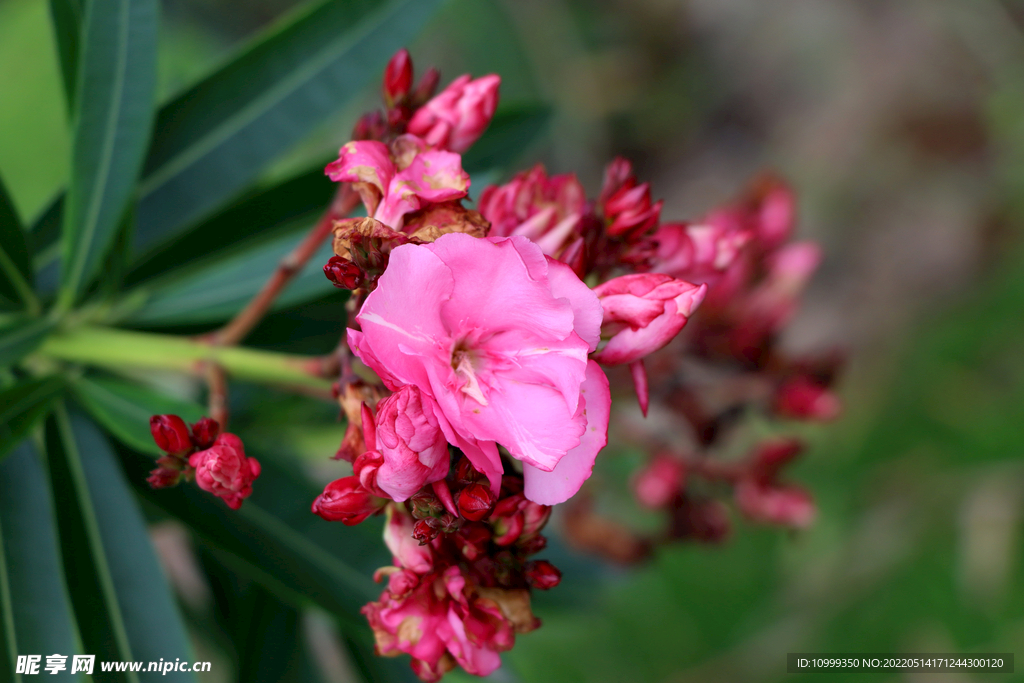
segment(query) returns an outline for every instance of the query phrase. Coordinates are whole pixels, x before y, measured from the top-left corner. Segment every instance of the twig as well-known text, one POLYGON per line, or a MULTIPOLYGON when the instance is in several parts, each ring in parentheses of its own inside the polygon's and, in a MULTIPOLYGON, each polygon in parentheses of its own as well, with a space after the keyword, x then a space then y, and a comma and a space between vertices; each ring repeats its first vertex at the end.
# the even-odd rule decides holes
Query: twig
POLYGON ((226 375, 223 367, 218 364, 210 362, 206 364, 206 370, 205 374, 208 387, 208 410, 211 418, 218 422, 222 431, 226 430, 228 418, 227 386, 226 375))
POLYGON ((339 188, 329 208, 301 243, 281 261, 278 267, 259 292, 226 326, 206 337, 204 340, 214 345, 229 346, 238 344, 265 316, 276 298, 297 273, 301 271, 308 261, 330 235, 335 221, 344 217, 355 208, 359 201, 359 195, 347 184, 343 184, 339 188))

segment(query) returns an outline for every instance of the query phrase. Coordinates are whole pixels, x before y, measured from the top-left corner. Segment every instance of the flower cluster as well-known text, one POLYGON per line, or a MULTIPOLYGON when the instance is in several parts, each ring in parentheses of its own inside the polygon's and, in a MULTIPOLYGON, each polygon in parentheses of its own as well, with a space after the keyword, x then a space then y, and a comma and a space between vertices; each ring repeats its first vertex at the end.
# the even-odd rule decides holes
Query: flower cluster
POLYGON ((237 510, 252 492, 252 483, 261 473, 261 466, 255 458, 245 456, 242 441, 234 434, 220 432, 220 426, 215 420, 205 417, 190 427, 177 415, 153 415, 150 420, 151 433, 156 444, 165 454, 157 460, 158 467, 152 471, 147 481, 154 488, 167 488, 194 479, 199 488, 220 498, 231 508, 237 510))
POLYGON ((403 49, 387 66, 382 90, 385 110, 365 115, 326 172, 335 181, 351 184, 364 203, 367 216, 335 222, 334 255, 323 269, 334 285, 352 290, 337 397, 349 424, 336 458, 352 462, 352 474, 329 483, 311 507, 324 520, 354 525, 376 514, 386 514, 385 541, 395 561, 376 575, 388 584, 379 600, 364 607, 381 655, 410 654, 416 675, 433 682, 455 666, 483 676, 500 666, 499 654, 540 623, 530 611, 530 590, 553 588, 562 575, 546 561, 527 559, 547 545, 541 533, 553 506, 570 501, 564 524, 570 543, 626 561, 645 555, 654 542, 595 515, 588 495, 577 496, 608 441, 614 368, 624 365, 642 410, 673 411, 687 420, 693 446, 683 447, 684 435, 639 437, 655 456, 633 479, 636 498, 644 506, 666 511, 668 539, 721 540, 730 529, 729 512, 722 499, 692 493, 691 481, 702 478, 726 484, 739 511, 754 521, 803 527, 813 519, 814 505, 804 490, 780 480, 781 470, 802 448, 793 440, 764 443, 744 460, 721 460, 711 455, 744 408, 760 407, 774 417, 817 419, 835 417, 840 406, 830 387, 838 365, 833 359, 787 359, 777 348, 778 334, 793 315, 802 289, 821 258, 815 244, 789 243, 795 214, 793 194, 779 181, 764 180, 747 197, 694 223, 662 223, 662 206, 624 158, 609 163, 597 199, 590 199, 574 174, 550 176, 541 165, 482 191, 475 209, 465 207, 470 183, 460 156, 485 131, 497 106, 500 78, 462 76, 433 98, 439 75, 431 69, 414 90, 412 61, 403 49), (688 374, 696 363, 725 378, 712 392, 688 374), (739 387, 725 403, 712 401, 731 383, 739 387))

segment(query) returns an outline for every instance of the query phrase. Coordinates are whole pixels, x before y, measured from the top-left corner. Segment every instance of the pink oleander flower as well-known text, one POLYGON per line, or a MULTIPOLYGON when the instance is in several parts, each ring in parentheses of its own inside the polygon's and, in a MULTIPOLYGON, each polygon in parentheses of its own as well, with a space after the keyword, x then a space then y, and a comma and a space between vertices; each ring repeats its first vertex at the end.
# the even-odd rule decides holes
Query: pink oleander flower
POLYGON ((457 233, 444 235, 431 244, 398 246, 391 254, 390 265, 357 316, 362 331, 348 330, 349 347, 394 391, 411 384, 435 401, 438 422, 449 443, 461 448, 497 492, 503 470, 496 445, 500 444, 523 463, 526 496, 539 503, 554 504, 569 499, 589 476, 597 453, 606 444, 610 401, 608 380, 598 365, 586 358, 598 346, 602 310, 596 297, 566 265, 546 259, 537 245, 522 237, 480 239, 457 233))
POLYGON ((499 86, 501 81, 499 75, 491 74, 474 80, 467 74, 458 78, 440 93, 415 112, 407 127, 408 132, 422 138, 432 147, 460 153, 468 149, 482 134, 489 124, 497 107, 499 86))
POLYGON ((652 272, 664 273, 676 278, 699 284, 706 284, 713 287, 737 259, 752 236, 751 231, 730 229, 728 225, 712 223, 689 224, 681 223, 667 223, 660 226, 651 238, 656 244, 656 250, 651 260, 652 272))
POLYGON ((633 481, 633 491, 638 502, 646 508, 657 509, 668 505, 681 493, 685 475, 685 468, 681 460, 671 455, 665 454, 659 454, 654 456, 644 469, 637 473, 633 481))
POLYGON ((190 466, 195 469, 195 481, 200 488, 223 499, 228 506, 237 510, 252 492, 252 483, 261 473, 261 466, 255 458, 245 456, 242 441, 235 434, 221 433, 210 448, 192 454, 188 461, 190 466))
POLYGON ((383 462, 376 474, 376 484, 395 501, 405 501, 425 485, 445 478, 449 468, 448 444, 437 417, 438 409, 433 399, 413 385, 405 385, 379 404, 376 420, 375 438, 377 449, 383 457, 383 462))
POLYGON ((696 285, 657 273, 627 275, 612 279, 595 287, 594 292, 600 298, 603 311, 603 334, 611 338, 593 357, 598 362, 610 365, 632 363, 663 347, 677 335, 704 297, 708 285, 696 285))
POLYGON ((359 192, 370 216, 396 231, 402 230, 405 215, 430 205, 466 197, 470 183, 469 175, 461 168, 461 158, 458 154, 429 148, 424 141, 412 135, 402 135, 389 145, 374 140, 354 141, 345 144, 339 151, 339 158, 326 167, 326 174, 335 182, 351 182, 359 192))
POLYGON ((586 208, 586 196, 582 186, 574 174, 566 174, 548 177, 543 166, 539 164, 530 170, 522 172, 503 186, 488 186, 481 194, 478 204, 479 211, 491 224, 490 236, 522 235, 535 242, 545 255, 558 258, 573 241, 580 240, 579 227, 586 208))

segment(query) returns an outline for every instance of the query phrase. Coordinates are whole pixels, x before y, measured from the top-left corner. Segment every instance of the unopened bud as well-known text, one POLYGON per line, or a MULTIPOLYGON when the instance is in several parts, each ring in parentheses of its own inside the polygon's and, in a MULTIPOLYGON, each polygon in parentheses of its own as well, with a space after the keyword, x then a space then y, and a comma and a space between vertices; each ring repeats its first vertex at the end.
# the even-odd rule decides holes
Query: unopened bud
POLYGON ((479 483, 474 483, 463 489, 458 496, 458 509, 462 517, 472 521, 480 521, 488 515, 493 507, 496 499, 487 485, 479 483))
POLYGON ((423 489, 408 499, 407 503, 413 517, 420 520, 440 515, 444 510, 444 506, 434 493, 428 489, 423 489))
POLYGON ((435 539, 441 532, 440 526, 436 518, 425 518, 417 521, 413 527, 412 537, 421 545, 425 545, 435 539))
POLYGON ((542 560, 528 561, 524 566, 524 576, 528 584, 532 587, 541 590, 547 590, 555 587, 560 583, 562 575, 560 571, 549 562, 542 560))
POLYGON ((193 447, 187 424, 177 415, 155 415, 150 418, 150 426, 152 435, 158 447, 163 451, 170 454, 181 455, 190 452, 193 447))
POLYGON ((413 72, 413 65, 408 51, 403 47, 392 57, 385 69, 382 92, 385 103, 390 108, 407 94, 412 86, 413 72))
POLYGON ((452 538, 456 546, 467 560, 474 561, 485 553, 492 534, 490 528, 485 525, 471 522, 465 525, 456 532, 452 538))
POLYGON ((542 551, 547 547, 547 540, 545 536, 539 534, 526 539, 520 539, 519 543, 517 544, 522 554, 526 556, 532 555, 542 551))
POLYGON ((158 489, 176 486, 180 482, 182 475, 182 471, 163 467, 159 467, 152 470, 147 480, 151 488, 158 489))
POLYGON ((420 81, 411 97, 411 104, 415 107, 421 106, 433 97, 439 84, 440 78, 440 73, 435 67, 430 67, 423 76, 420 81))
POLYGON ((363 273, 355 264, 348 260, 338 256, 332 256, 323 268, 325 276, 330 280, 335 287, 351 290, 357 289, 361 284, 363 280, 363 273))
POLYGON ((200 449, 206 449, 212 446, 220 432, 220 424, 215 420, 208 417, 204 417, 192 425, 192 440, 196 447, 200 449))
POLYGON ((357 525, 379 509, 384 501, 374 498, 361 484, 358 477, 351 476, 336 480, 327 485, 322 493, 314 501, 312 505, 312 511, 327 521, 340 521, 344 524, 350 526, 357 525))

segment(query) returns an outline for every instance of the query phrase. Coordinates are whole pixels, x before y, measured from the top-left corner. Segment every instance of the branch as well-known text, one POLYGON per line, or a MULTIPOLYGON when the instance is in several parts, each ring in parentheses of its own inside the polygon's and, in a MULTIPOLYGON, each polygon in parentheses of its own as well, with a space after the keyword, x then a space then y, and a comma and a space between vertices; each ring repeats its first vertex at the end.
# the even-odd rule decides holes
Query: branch
POLYGON ((358 193, 347 184, 341 184, 329 208, 301 243, 280 262, 279 266, 260 291, 226 326, 203 339, 209 343, 219 346, 232 346, 238 344, 261 321, 285 286, 301 271, 308 261, 330 235, 335 221, 344 217, 354 209, 360 201, 358 193))

